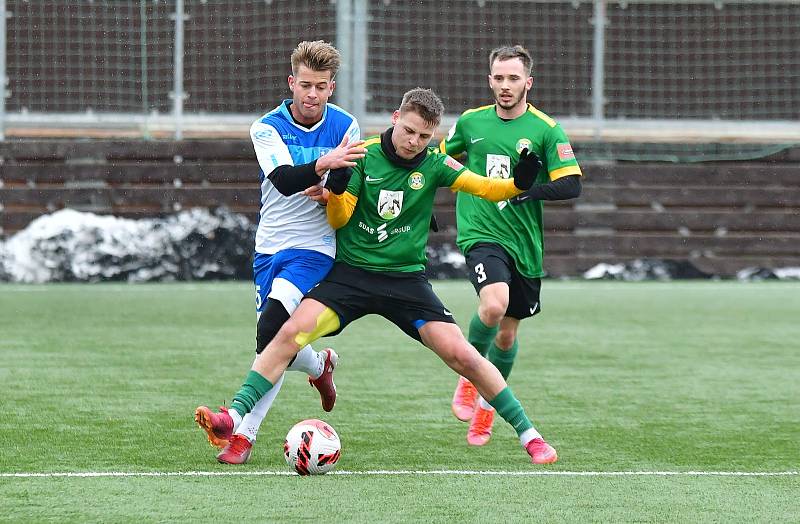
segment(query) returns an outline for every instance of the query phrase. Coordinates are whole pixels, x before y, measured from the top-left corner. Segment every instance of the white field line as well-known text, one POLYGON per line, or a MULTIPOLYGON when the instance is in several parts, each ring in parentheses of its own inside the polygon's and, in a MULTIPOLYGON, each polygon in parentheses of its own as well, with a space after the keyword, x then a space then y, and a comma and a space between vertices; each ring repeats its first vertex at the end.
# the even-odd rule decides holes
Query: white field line
MULTIPOLYGON (((486 471, 464 470, 368 470, 366 471, 334 471, 329 475, 358 476, 504 476, 513 477, 532 476, 595 477, 637 477, 641 476, 664 477, 779 477, 800 476, 800 471, 753 472, 739 471, 545 471, 486 471)), ((288 471, 213 471, 157 472, 34 472, 0 473, 0 478, 86 478, 109 477, 209 477, 232 476, 240 477, 275 476, 295 476, 296 472, 288 471)))

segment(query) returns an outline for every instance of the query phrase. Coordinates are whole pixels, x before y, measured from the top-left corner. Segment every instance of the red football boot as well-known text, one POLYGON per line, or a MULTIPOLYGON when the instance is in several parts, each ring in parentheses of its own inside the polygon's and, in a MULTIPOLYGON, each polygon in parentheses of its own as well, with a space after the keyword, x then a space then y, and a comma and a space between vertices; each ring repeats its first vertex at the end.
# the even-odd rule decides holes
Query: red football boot
POLYGON ((323 370, 321 375, 315 379, 309 378, 309 383, 319 391, 321 399, 321 403, 324 411, 329 412, 333 409, 336 399, 336 387, 333 380, 333 373, 338 361, 338 355, 332 348, 326 348, 322 351, 327 353, 323 370))
POLYGON ((238 434, 234 434, 230 439, 226 447, 217 455, 217 459, 220 463, 231 464, 243 464, 247 462, 250 456, 252 448, 252 444, 248 438, 243 435, 238 434))
POLYGON ((479 405, 476 405, 473 417, 468 428, 467 439, 468 444, 474 446, 483 446, 491 439, 495 409, 488 410, 483 408, 479 405))

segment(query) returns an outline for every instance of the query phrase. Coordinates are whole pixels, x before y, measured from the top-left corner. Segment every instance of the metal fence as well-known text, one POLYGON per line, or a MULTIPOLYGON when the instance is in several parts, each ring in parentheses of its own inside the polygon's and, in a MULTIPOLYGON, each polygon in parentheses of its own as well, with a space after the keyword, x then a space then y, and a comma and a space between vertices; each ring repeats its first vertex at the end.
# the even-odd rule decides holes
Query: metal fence
POLYGON ((79 136, 98 130, 141 137, 168 136, 178 138, 245 132, 251 120, 288 95, 289 54, 300 39, 323 39, 336 43, 344 58, 333 100, 355 114, 366 129, 381 129, 406 90, 417 85, 434 88, 442 97, 448 110, 446 125, 464 109, 492 102, 486 81, 488 52, 499 44, 522 43, 534 53, 534 87, 530 99, 544 111, 560 120, 572 135, 609 140, 673 138, 683 140, 744 140, 751 142, 800 142, 800 1, 654 0, 535 1, 473 0, 418 1, 312 0, 0 0, 0 78, 5 79, 4 96, 0 96, 0 134, 9 136, 63 134, 79 136))

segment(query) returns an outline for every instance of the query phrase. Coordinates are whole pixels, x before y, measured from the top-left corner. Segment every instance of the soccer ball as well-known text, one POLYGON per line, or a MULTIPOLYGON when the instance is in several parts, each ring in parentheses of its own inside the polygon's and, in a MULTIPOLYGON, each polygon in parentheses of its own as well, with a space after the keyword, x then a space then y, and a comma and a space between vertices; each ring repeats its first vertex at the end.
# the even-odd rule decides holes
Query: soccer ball
POLYGON ((284 443, 284 454, 287 464, 294 469, 299 475, 309 475, 324 474, 333 470, 340 457, 341 445, 339 437, 335 430, 326 422, 316 419, 308 419, 297 423, 289 430, 284 443))

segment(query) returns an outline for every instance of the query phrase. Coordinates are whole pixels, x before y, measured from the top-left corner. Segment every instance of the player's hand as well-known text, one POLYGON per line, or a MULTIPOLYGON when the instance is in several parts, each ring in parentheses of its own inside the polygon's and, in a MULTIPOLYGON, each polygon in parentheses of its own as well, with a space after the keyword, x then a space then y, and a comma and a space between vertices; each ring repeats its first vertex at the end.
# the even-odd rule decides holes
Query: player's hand
POLYGON ((523 190, 527 190, 531 188, 542 165, 537 155, 526 148, 521 151, 519 161, 513 171, 513 178, 515 186, 519 189, 523 190))
POLYGON ((323 206, 327 205, 329 191, 325 189, 320 185, 316 185, 306 189, 303 194, 312 200, 323 206))
POLYGON ((344 168, 332 169, 328 175, 327 180, 324 187, 336 195, 341 195, 346 189, 352 174, 352 170, 349 166, 344 168))
POLYGON ((346 135, 339 145, 335 148, 319 158, 316 163, 316 172, 321 176, 328 170, 332 170, 342 168, 354 167, 356 160, 364 157, 366 153, 366 149, 361 147, 366 141, 360 140, 350 143, 349 139, 346 135))

